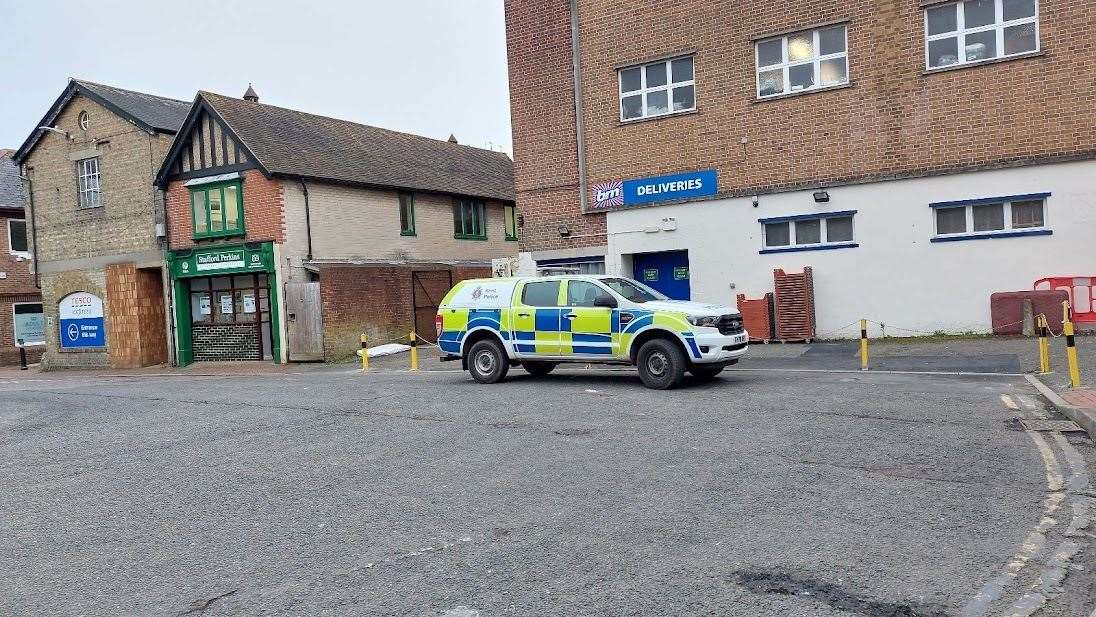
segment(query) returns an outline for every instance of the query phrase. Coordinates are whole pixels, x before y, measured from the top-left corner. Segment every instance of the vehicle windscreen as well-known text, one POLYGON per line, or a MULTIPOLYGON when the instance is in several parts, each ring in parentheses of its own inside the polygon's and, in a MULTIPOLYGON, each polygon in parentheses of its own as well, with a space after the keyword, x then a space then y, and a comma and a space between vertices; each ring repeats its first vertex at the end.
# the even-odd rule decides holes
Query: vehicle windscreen
POLYGON ((667 300, 668 297, 653 289, 634 280, 621 278, 607 278, 600 281, 609 287, 614 291, 630 301, 638 303, 642 303, 650 301, 667 300))

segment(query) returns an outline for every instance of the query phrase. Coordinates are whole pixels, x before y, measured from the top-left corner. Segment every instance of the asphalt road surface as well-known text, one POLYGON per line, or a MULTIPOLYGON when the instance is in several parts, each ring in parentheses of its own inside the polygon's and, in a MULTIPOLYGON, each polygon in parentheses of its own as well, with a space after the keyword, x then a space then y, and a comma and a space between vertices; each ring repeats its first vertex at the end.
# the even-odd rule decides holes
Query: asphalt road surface
POLYGON ((667 393, 645 390, 632 372, 574 371, 535 379, 516 369, 503 385, 479 386, 461 372, 379 372, 363 375, 337 369, 285 376, 96 378, 52 373, 0 383, 0 615, 610 615, 871 616, 1008 615, 1089 616, 1096 608, 1091 539, 1093 445, 1084 435, 1024 431, 1017 418, 1051 417, 1023 378, 738 371, 667 393))

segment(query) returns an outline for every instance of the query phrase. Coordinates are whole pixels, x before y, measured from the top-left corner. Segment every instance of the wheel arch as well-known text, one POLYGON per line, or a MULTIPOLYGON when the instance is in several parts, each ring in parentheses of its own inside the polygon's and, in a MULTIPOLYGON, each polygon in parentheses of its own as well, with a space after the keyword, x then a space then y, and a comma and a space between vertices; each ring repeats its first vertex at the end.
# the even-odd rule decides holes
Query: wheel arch
POLYGON ((503 339, 497 331, 487 327, 481 326, 468 331, 461 341, 461 346, 460 353, 462 361, 462 368, 467 370, 467 353, 474 344, 482 340, 493 340, 500 344, 508 359, 512 359, 513 355, 509 345, 503 339))
POLYGON ((685 356, 686 359, 691 362, 693 357, 685 340, 679 333, 657 326, 648 326, 640 331, 633 337, 629 347, 628 354, 629 361, 633 364, 636 364, 639 351, 643 344, 654 339, 663 339, 668 340, 676 344, 685 356))

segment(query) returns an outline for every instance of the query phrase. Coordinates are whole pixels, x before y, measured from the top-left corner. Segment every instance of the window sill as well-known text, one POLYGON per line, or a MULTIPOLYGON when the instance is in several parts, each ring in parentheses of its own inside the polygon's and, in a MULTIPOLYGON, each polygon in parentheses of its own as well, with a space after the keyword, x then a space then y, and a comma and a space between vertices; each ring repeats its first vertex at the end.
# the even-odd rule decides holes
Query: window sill
POLYGON ((192 239, 197 240, 227 238, 242 237, 246 235, 245 231, 241 230, 237 230, 239 231, 204 233, 199 234, 197 233, 193 234, 192 239))
POLYGON ((519 242, 519 238, 515 237, 507 236, 506 238, 505 236, 505 241, 515 242, 519 242))
POLYGON ((418 234, 414 231, 402 231, 401 230, 400 235, 406 237, 416 237, 417 235, 418 234))
POLYGON ((674 112, 653 116, 623 120, 618 119, 618 126, 623 126, 646 122, 655 121, 692 115, 699 113, 699 109, 695 108, 694 109, 674 112))
POLYGON ((22 259, 27 260, 31 259, 31 253, 22 251, 9 251, 8 253, 14 257, 22 259))
POLYGON ((477 236, 461 235, 458 234, 453 237, 458 240, 466 240, 481 241, 485 241, 489 239, 485 236, 477 236))
POLYGON ((959 241, 988 239, 1018 237, 1027 236, 1037 236, 1050 235, 1054 232, 1049 229, 1031 229, 1027 230, 1019 230, 995 232, 989 232, 940 236, 935 236, 929 239, 932 243, 959 241))
POLYGON ((983 60, 975 62, 964 63, 926 69, 921 74, 925 76, 959 70, 1014 61, 1040 57, 1045 56, 1045 50, 1041 49, 1037 51, 983 60))
POLYGON ((763 249, 759 251, 759 254, 768 254, 794 252, 798 252, 855 248, 859 247, 859 243, 836 243, 834 244, 828 244, 804 246, 795 246, 763 249))
POLYGON ((758 97, 751 101, 754 104, 777 100, 781 100, 789 98, 824 92, 844 89, 853 87, 855 82, 850 81, 843 84, 816 88, 763 97, 758 97))

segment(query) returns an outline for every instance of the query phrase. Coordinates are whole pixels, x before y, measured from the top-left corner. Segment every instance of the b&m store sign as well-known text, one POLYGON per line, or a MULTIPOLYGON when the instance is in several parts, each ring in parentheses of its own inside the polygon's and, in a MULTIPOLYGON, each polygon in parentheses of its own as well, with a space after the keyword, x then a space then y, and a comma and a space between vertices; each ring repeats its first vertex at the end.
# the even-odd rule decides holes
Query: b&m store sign
POLYGON ((591 185, 591 194, 590 209, 595 211, 662 202, 687 200, 712 196, 717 193, 717 172, 713 169, 693 172, 687 172, 661 176, 604 182, 591 185))

